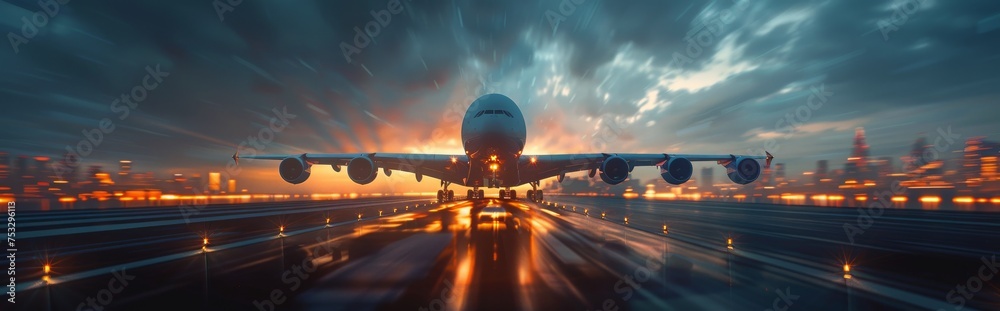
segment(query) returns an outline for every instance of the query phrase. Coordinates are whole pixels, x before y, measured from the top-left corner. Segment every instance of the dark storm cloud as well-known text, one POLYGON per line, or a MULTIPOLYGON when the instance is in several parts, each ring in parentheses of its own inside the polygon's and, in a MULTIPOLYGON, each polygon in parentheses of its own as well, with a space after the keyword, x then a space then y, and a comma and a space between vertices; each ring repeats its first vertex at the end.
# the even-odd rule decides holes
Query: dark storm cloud
MULTIPOLYGON (((276 107, 298 116, 260 152, 305 152, 408 151, 428 140, 436 151, 457 146, 432 134, 435 128, 447 128, 445 137, 456 136, 457 126, 448 111, 462 111, 469 99, 489 91, 505 93, 519 102, 529 120, 529 142, 549 146, 548 152, 582 151, 579 140, 557 137, 594 137, 594 120, 607 120, 624 129, 608 147, 620 151, 738 152, 763 146, 760 138, 776 130, 775 122, 805 104, 813 88, 821 85, 835 94, 796 133, 778 138, 784 158, 798 170, 812 165, 813 154, 846 154, 854 126, 868 127, 874 153, 899 156, 920 133, 949 125, 973 135, 998 133, 997 123, 983 113, 997 104, 1000 34, 981 22, 1000 13, 996 1, 926 1, 884 38, 878 22, 893 19, 894 9, 907 1, 659 1, 442 1, 400 0, 404 5, 366 46, 346 60, 341 43, 353 45, 357 32, 375 19, 370 12, 385 10, 389 1, 314 1, 278 2, 245 0, 220 17, 210 1, 139 2, 133 1, 70 2, 17 53, 8 48, 0 58, 0 91, 3 95, 2 149, 13 153, 58 155, 84 138, 81 131, 97 128, 102 118, 111 118, 117 126, 85 161, 97 163, 131 157, 140 169, 220 169, 236 145, 268 125, 276 107), (142 83, 147 67, 159 65, 171 75, 125 118, 110 108, 112 101, 142 83), (704 25, 720 25, 698 55, 688 55, 692 31, 704 25), (559 27, 552 27, 550 11, 559 15, 559 27), (675 63, 677 52, 690 58, 688 62, 675 63), (567 2, 574 8, 563 16, 567 2)), ((1 2, 3 32, 21 33, 21 18, 39 10, 35 1, 1 2)))

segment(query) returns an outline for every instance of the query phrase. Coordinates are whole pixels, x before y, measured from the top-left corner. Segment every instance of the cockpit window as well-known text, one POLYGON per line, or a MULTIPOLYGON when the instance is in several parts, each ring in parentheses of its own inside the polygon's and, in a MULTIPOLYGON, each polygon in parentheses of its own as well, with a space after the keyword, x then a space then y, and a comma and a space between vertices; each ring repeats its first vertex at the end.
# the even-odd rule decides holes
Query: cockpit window
POLYGON ((504 110, 482 110, 475 115, 474 118, 482 116, 484 114, 502 114, 507 116, 513 118, 512 114, 504 110))

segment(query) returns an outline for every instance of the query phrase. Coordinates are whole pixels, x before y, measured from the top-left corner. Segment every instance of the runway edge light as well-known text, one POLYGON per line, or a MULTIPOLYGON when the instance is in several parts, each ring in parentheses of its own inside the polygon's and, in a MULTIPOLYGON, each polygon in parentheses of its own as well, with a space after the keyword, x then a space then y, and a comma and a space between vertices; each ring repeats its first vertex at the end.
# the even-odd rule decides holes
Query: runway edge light
POLYGON ((51 265, 46 263, 43 267, 43 275, 42 280, 47 286, 51 281, 50 275, 51 269, 51 265))

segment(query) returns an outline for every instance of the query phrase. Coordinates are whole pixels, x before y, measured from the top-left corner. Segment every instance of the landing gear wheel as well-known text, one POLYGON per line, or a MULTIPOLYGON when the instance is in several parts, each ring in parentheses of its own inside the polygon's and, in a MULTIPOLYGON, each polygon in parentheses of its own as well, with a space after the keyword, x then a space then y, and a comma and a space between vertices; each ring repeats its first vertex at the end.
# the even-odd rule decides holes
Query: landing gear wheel
POLYGON ((444 196, 444 191, 442 190, 438 190, 437 193, 437 202, 439 203, 443 202, 444 196))
POLYGON ((483 199, 481 198, 485 198, 485 194, 484 190, 479 190, 478 193, 478 198, 483 199))
POLYGON ((473 195, 473 190, 469 189, 468 191, 467 189, 467 199, 473 199, 474 193, 473 195))
POLYGON ((448 201, 453 201, 454 199, 454 192, 453 190, 449 190, 448 189, 447 196, 448 201))
POLYGON ((541 190, 537 190, 536 193, 536 200, 537 202, 541 202, 544 200, 543 191, 541 190))
POLYGON ((509 197, 511 200, 515 200, 517 198, 516 194, 516 190, 510 190, 509 193, 509 197))
POLYGON ((535 191, 533 190, 527 190, 527 192, 526 197, 531 201, 535 201, 535 197, 534 195, 535 191))
POLYGON ((507 192, 503 190, 500 190, 499 193, 499 197, 500 199, 504 199, 507 195, 507 192))

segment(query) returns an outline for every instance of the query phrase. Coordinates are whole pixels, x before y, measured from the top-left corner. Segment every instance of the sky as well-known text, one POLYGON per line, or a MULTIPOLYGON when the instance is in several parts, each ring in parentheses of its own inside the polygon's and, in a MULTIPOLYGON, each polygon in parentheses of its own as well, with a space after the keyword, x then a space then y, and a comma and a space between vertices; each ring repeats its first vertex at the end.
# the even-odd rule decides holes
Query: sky
MULTIPOLYGON (((487 93, 504 93, 517 103, 527 119, 527 154, 587 152, 712 153, 757 153, 768 148, 791 173, 813 170, 817 160, 828 159, 836 168, 849 154, 856 127, 865 128, 872 156, 902 158, 920 135, 940 141, 947 157, 957 157, 966 139, 977 136, 1000 141, 997 107, 1000 102, 1000 2, 923 0, 901 1, 609 1, 605 0, 525 1, 252 1, 76 1, 43 7, 33 1, 0 1, 0 23, 8 41, 0 50, 0 152, 58 157, 89 139, 94 148, 81 157, 82 164, 114 169, 118 159, 132 160, 135 171, 151 171, 159 177, 223 170, 251 189, 283 191, 340 189, 437 189, 437 181, 413 182, 413 174, 382 175, 367 188, 352 185, 344 173, 314 166, 312 179, 297 187, 280 182, 275 162, 242 163, 240 172, 225 169, 236 146, 252 137, 264 138, 251 144, 258 153, 413 152, 461 154, 459 134, 461 116, 474 98, 487 93)), ((658 178, 655 168, 635 171, 636 179, 658 178)))

